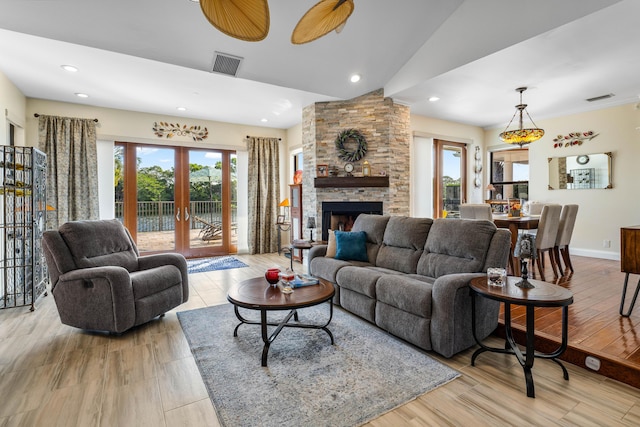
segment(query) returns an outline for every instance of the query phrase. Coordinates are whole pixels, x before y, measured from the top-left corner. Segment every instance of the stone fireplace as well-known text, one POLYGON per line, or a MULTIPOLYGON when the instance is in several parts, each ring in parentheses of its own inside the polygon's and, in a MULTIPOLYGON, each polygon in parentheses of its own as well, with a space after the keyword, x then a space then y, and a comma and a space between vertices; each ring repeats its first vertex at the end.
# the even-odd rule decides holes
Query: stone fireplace
POLYGON ((322 241, 328 241, 328 230, 332 229, 337 230, 350 231, 353 223, 359 214, 363 213, 383 215, 383 202, 349 202, 322 202, 322 229, 322 241))
MULTIPOLYGON (((391 98, 385 98, 381 89, 350 100, 315 103, 303 109, 302 140, 304 165, 302 199, 304 222, 309 217, 317 217, 317 227, 322 230, 322 239, 326 241, 329 225, 324 224, 331 219, 326 217, 322 210, 325 203, 348 203, 352 202, 367 203, 375 201, 382 205, 375 208, 375 213, 394 215, 409 215, 410 205, 409 171, 410 159, 410 112, 409 107, 395 103, 391 98), (365 157, 354 163, 355 169, 353 173, 354 177, 362 177, 362 166, 364 159, 369 162, 372 176, 388 176, 388 186, 368 186, 356 187, 338 184, 331 186, 316 186, 316 173, 316 165, 326 165, 337 168, 339 177, 345 177, 344 166, 346 162, 340 159, 335 144, 336 138, 340 132, 347 129, 357 129, 366 137, 367 151, 365 157)), ((372 209, 367 208, 359 212, 374 212, 372 209)), ((307 238, 309 230, 304 230, 307 238)))

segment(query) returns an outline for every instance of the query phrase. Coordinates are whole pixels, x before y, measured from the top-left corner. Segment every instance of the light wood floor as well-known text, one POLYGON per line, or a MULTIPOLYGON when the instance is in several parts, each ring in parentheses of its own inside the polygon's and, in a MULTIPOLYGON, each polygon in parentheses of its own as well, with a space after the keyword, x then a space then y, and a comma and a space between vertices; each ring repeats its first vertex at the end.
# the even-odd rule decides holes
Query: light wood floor
MULTIPOLYGON (((52 296, 39 299, 36 312, 32 313, 26 308, 0 310, 0 426, 218 426, 215 413, 174 312, 121 336, 90 334, 60 324, 52 296)), ((640 425, 640 390, 569 364, 570 381, 564 381, 558 366, 548 360, 536 360, 533 371, 537 398, 526 398, 524 379, 521 369, 513 357, 486 353, 480 356, 475 367, 469 366, 472 348, 449 359, 433 356, 462 373, 461 377, 371 422, 368 426, 485 425, 566 425, 593 426, 640 425)), ((251 267, 198 274, 190 276, 192 291, 189 302, 177 309, 184 310, 224 303, 229 284, 261 274, 268 267, 275 265, 286 266, 289 260, 275 255, 237 256, 251 267)), ((501 340, 490 338, 492 345, 500 345, 501 340)), ((255 369, 261 369, 257 355, 255 369)), ((295 264, 296 270, 302 270, 301 264, 295 264)))

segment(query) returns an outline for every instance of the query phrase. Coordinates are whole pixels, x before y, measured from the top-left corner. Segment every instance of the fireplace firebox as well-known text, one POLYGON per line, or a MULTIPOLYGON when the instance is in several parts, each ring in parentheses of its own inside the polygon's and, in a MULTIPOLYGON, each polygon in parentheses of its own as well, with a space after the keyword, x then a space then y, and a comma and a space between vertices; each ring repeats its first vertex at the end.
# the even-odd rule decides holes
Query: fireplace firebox
POLYGON ((328 230, 331 229, 332 221, 334 225, 333 229, 339 229, 345 226, 344 230, 349 231, 350 227, 360 213, 383 215, 383 202, 322 202, 322 240, 328 241, 328 230))

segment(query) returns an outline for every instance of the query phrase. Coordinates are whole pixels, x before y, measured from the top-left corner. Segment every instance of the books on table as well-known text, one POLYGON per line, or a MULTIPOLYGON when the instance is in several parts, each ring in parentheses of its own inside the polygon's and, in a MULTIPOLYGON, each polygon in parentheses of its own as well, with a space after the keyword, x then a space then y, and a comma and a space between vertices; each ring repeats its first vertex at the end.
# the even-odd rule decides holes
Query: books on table
POLYGON ((304 287, 305 286, 316 285, 319 283, 318 279, 312 276, 303 274, 304 275, 296 275, 294 280, 290 281, 291 286, 294 288, 304 287))

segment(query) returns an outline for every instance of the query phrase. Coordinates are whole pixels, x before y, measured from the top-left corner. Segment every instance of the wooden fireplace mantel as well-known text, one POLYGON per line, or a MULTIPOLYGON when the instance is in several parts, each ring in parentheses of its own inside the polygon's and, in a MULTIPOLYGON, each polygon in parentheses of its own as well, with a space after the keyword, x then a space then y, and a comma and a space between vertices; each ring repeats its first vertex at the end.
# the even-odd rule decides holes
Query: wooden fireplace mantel
POLYGON ((389 176, 374 176, 372 177, 322 177, 314 179, 314 188, 342 188, 365 187, 389 187, 389 176))

